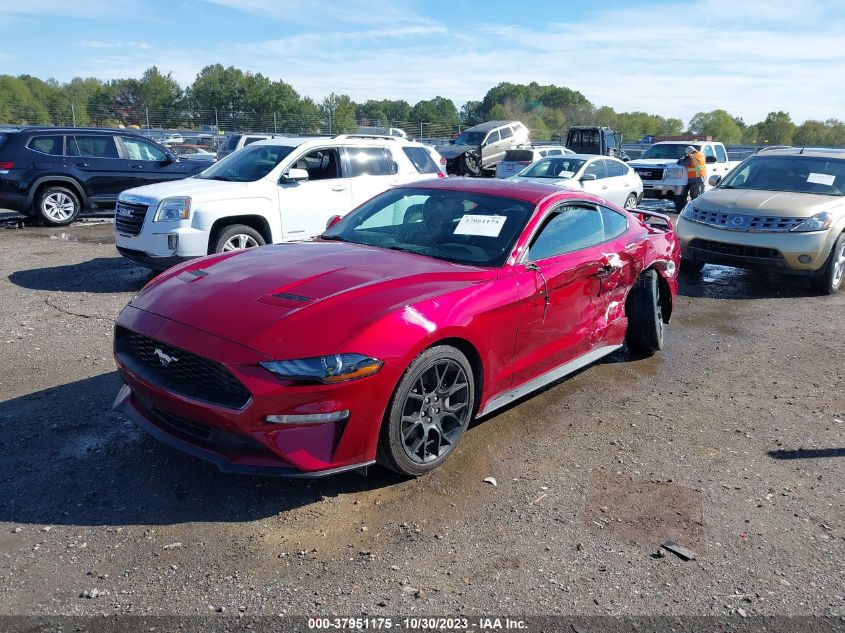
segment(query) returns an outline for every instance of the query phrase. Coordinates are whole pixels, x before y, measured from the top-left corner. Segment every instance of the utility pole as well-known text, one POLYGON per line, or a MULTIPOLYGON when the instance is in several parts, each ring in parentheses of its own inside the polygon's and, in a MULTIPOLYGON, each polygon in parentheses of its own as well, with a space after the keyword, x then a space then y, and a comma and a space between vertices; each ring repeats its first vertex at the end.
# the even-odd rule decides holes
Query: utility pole
POLYGON ((73 103, 71 103, 72 121, 72 127, 76 128, 76 121, 75 108, 73 103))
POLYGON ((149 114, 148 107, 145 106, 145 110, 146 126, 148 130, 150 129, 149 114))
POLYGON ((273 113, 274 133, 275 135, 277 132, 277 116, 275 112, 273 113))
POLYGON ((215 133, 219 135, 219 128, 218 113, 217 108, 214 109, 215 119, 215 133))

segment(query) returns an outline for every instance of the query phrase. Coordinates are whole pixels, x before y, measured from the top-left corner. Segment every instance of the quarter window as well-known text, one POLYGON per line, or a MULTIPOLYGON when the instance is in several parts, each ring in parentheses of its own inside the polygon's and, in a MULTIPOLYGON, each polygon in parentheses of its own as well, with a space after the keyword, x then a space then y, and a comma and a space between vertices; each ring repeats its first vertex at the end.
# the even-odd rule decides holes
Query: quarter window
POLYGON ((39 136, 31 139, 28 145, 28 148, 41 153, 57 156, 62 156, 63 154, 64 136, 39 136))
POLYGON ((562 209, 549 217, 529 248, 527 256, 530 261, 537 261, 587 248, 601 243, 605 240, 602 216, 597 207, 570 206, 562 209))
POLYGON ((91 136, 77 135, 77 136, 67 136, 67 156, 80 157, 119 158, 119 157, 113 136, 91 136))
POLYGON ((403 151, 419 173, 434 174, 439 173, 439 169, 429 153, 425 148, 410 146, 408 147, 402 147, 403 151))
POLYGON ((626 232, 628 228, 628 219, 623 215, 605 207, 601 207, 601 214, 604 227, 604 237, 605 241, 609 241, 618 237, 626 232))

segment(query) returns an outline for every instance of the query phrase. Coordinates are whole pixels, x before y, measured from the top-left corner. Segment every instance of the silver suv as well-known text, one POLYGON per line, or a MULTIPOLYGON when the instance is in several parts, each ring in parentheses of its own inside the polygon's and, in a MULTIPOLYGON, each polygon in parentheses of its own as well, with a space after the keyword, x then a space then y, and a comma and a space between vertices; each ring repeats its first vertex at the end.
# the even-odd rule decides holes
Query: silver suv
POLYGON ((505 151, 530 143, 530 132, 520 121, 490 121, 466 129, 448 145, 438 146, 437 150, 446 160, 446 171, 450 174, 473 176, 479 176, 484 170, 494 171, 498 163, 504 158, 505 151))

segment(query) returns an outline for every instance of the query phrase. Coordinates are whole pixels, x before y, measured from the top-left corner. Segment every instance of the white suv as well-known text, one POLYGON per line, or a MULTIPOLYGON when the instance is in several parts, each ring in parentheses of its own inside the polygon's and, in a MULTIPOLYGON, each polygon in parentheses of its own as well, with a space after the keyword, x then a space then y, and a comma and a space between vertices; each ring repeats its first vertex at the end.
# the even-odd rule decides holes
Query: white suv
POLYGON ((178 262, 208 254, 273 243, 310 239, 322 233, 332 216, 342 216, 369 199, 393 186, 427 178, 444 176, 439 157, 431 147, 399 138, 366 138, 351 134, 333 137, 280 137, 252 144, 228 156, 194 177, 130 189, 120 194, 115 212, 115 235, 117 250, 135 263, 156 270, 162 270, 178 262))

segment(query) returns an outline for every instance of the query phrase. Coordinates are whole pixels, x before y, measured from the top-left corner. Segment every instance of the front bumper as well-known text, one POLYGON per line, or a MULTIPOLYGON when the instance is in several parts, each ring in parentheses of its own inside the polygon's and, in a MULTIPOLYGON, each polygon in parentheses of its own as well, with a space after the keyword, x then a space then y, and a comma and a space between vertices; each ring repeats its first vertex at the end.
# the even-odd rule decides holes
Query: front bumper
POLYGON ((120 246, 116 246, 119 253, 137 265, 156 271, 162 271, 179 263, 192 259, 192 257, 174 256, 154 257, 144 252, 120 246))
POLYGON ((178 222, 153 223, 147 216, 138 235, 128 235, 115 230, 115 243, 119 252, 140 265, 161 271, 181 261, 208 255, 209 232, 189 226, 183 226, 178 222), (175 239, 175 249, 171 245, 175 239))
POLYGON ((159 440, 215 464, 223 471, 284 476, 319 476, 361 468, 374 462, 381 421, 392 389, 388 378, 380 373, 364 379, 331 385, 309 385, 295 384, 279 379, 257 364, 270 359, 255 351, 190 327, 128 306, 117 319, 119 326, 190 354, 202 357, 224 366, 252 395, 240 409, 207 402, 180 394, 149 374, 144 374, 119 354, 115 355, 118 370, 126 385, 115 402, 115 408, 159 440), (349 409, 349 417, 339 422, 287 425, 265 423, 266 416, 280 414, 311 414, 349 409))
POLYGON ((645 198, 660 198, 674 196, 680 196, 684 194, 687 188, 687 183, 677 184, 669 184, 653 181, 643 181, 643 194, 645 198))
POLYGON ((680 242, 682 259, 695 262, 720 264, 744 268, 779 271, 787 274, 808 275, 816 274, 825 264, 837 235, 836 231, 813 232, 809 233, 732 231, 688 220, 682 216, 675 227, 680 242), (798 260, 804 255, 811 258, 807 264, 798 260))

